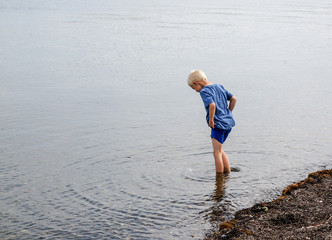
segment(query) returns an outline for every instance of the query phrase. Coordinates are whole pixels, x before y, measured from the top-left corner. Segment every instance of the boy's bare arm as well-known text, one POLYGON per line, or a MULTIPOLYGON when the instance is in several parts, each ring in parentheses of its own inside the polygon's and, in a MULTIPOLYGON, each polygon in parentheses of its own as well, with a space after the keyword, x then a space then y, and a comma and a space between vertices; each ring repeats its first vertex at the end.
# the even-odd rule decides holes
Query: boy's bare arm
POLYGON ((215 103, 214 102, 210 104, 209 107, 209 126, 213 128, 214 128, 214 119, 216 107, 215 103))
POLYGON ((235 107, 236 103, 237 100, 235 96, 232 96, 231 100, 230 98, 229 109, 231 111, 233 111, 234 107, 235 107))

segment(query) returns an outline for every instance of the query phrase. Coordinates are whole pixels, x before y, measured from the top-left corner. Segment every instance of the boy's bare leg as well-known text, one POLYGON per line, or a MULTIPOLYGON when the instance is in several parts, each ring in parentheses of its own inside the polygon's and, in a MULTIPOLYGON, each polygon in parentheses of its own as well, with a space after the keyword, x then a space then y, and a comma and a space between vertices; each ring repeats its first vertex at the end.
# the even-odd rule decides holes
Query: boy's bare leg
POLYGON ((224 172, 224 168, 222 156, 222 152, 223 152, 222 148, 222 144, 216 140, 217 139, 212 138, 213 151, 215 162, 215 166, 217 174, 218 173, 222 173, 224 172))
POLYGON ((222 148, 222 159, 224 168, 224 172, 226 173, 230 173, 230 171, 231 171, 228 157, 222 148))

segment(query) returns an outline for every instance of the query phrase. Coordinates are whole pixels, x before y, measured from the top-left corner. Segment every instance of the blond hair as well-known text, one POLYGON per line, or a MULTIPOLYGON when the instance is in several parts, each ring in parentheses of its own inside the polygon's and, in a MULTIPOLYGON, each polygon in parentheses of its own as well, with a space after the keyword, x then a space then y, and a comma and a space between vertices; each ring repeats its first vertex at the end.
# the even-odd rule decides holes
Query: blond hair
POLYGON ((207 79, 207 78, 204 72, 200 70, 192 70, 189 75, 188 78, 188 84, 189 86, 193 86, 195 81, 199 82, 202 81, 206 81, 207 79))

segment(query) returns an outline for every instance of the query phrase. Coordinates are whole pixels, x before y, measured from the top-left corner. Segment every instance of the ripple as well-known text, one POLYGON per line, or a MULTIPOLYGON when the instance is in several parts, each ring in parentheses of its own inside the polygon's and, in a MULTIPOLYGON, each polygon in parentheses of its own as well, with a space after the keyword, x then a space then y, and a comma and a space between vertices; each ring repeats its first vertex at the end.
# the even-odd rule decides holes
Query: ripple
POLYGON ((190 168, 188 168, 183 174, 185 179, 198 182, 213 182, 213 178, 211 178, 211 171, 205 172, 203 172, 199 171, 199 173, 195 172, 190 168))

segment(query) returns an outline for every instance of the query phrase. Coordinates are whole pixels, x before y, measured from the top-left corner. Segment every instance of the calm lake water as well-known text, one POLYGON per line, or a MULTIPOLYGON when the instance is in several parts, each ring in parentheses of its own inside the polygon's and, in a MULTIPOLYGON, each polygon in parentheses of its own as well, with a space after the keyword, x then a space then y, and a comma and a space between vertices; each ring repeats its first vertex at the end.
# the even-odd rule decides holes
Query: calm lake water
POLYGON ((254 203, 275 198, 285 186, 306 177, 310 172, 332 167, 331 132, 332 112, 332 4, 330 0, 248 0, 223 1, 109 0, 91 0, 17 1, 1 0, 0 5, 0 189, 0 239, 199 239, 217 222, 229 219, 235 211, 250 206, 254 203), (187 86, 186 79, 190 70, 199 68, 205 71, 210 81, 222 84, 239 99, 234 114, 237 124, 224 146, 232 166, 241 170, 229 175, 227 179, 216 179, 209 130, 205 122, 205 111, 199 95, 187 86))

